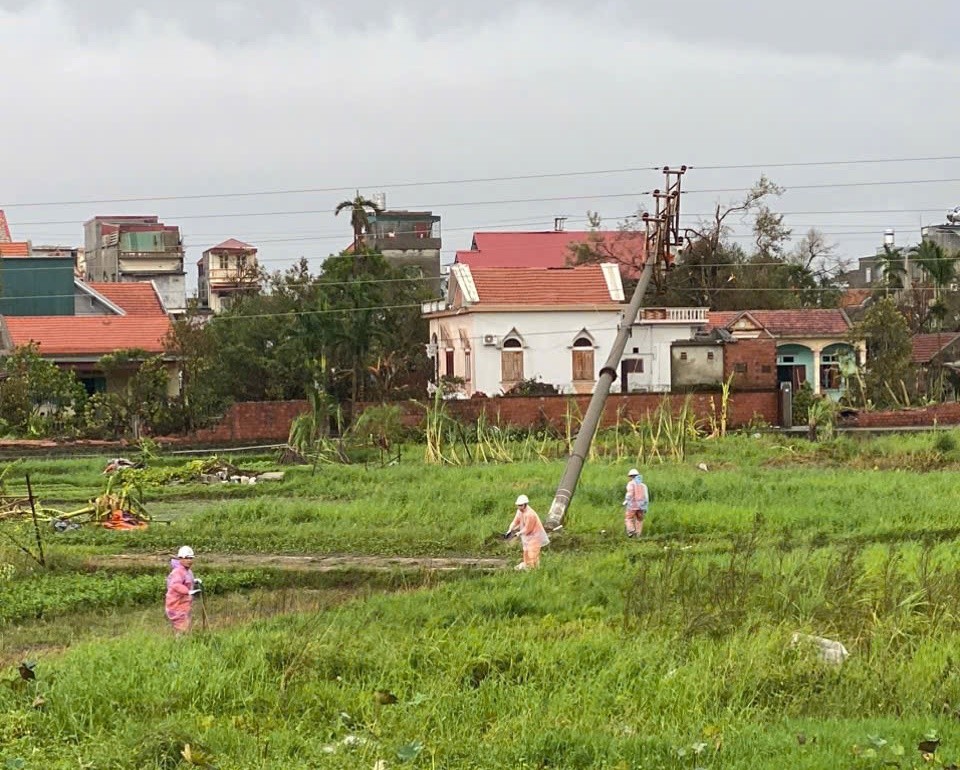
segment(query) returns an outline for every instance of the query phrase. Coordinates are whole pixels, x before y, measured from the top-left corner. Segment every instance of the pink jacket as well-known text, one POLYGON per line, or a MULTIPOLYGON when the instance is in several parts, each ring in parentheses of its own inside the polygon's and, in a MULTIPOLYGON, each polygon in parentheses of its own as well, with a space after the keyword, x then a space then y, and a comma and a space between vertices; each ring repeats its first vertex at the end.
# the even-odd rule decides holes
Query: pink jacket
POLYGON ((167 588, 165 602, 165 606, 167 617, 172 620, 190 614, 193 598, 189 592, 194 588, 194 578, 192 570, 188 569, 177 559, 171 559, 171 570, 166 581, 167 588))
POLYGON ((626 497, 624 503, 629 510, 639 510, 646 511, 648 507, 648 489, 644 483, 631 479, 626 486, 626 497))
POLYGON ((518 529, 522 544, 525 546, 529 543, 538 542, 541 546, 545 546, 550 542, 546 532, 538 515, 534 509, 528 505, 525 512, 522 512, 518 509, 514 519, 510 526, 511 530, 518 529))

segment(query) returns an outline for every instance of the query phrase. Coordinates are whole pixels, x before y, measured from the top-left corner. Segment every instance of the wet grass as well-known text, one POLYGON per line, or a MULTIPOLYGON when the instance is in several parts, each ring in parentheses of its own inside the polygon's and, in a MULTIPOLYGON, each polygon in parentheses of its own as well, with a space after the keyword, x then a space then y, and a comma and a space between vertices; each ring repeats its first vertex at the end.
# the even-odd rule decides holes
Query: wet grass
MULTIPOLYGON (((0 593, 52 581, 44 590, 68 603, 57 619, 6 624, 21 648, 47 639, 53 653, 40 657, 36 682, 24 683, 10 667, 0 691, 0 762, 23 768, 178 768, 187 743, 222 770, 374 767, 501 768, 714 769, 948 767, 960 761, 960 547, 960 479, 955 448, 934 434, 809 444, 792 438, 735 436, 691 447, 685 463, 652 464, 642 469, 653 497, 643 541, 623 539, 620 502, 629 461, 588 463, 566 528, 545 551, 540 572, 463 576, 264 575, 259 571, 214 572, 210 597, 236 610, 236 621, 174 643, 159 620, 162 570, 79 574, 89 554, 121 551, 166 552, 185 541, 202 551, 504 556, 517 550, 491 537, 509 524, 514 496, 524 491, 545 514, 562 466, 555 461, 439 468, 412 462, 389 468, 288 469, 288 479, 235 498, 161 502, 173 523, 130 534, 85 530, 52 539, 53 574, 41 577, 22 560, 0 593), (822 663, 813 649, 789 644, 794 631, 838 638, 851 653, 842 667, 822 663), (143 597, 127 604, 106 592, 100 605, 70 604, 72 582, 126 586, 143 597), (362 593, 328 602, 321 595, 352 579, 361 581, 362 593), (244 610, 244 597, 260 595, 260 616, 244 610), (289 603, 281 617, 268 608, 285 594, 289 603)), ((80 470, 78 490, 93 477, 80 470)))

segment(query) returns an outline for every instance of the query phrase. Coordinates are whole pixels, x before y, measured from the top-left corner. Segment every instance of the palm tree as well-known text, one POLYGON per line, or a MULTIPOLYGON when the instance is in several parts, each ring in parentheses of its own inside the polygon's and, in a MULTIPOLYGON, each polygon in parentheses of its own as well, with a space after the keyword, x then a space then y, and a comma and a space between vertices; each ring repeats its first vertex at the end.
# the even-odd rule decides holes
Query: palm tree
POLYGON ((929 277, 933 286, 934 295, 931 310, 931 314, 936 320, 938 327, 941 323, 947 311, 942 298, 942 291, 949 287, 957 278, 957 262, 960 255, 948 255, 944 249, 937 243, 925 240, 918 246, 911 249, 910 254, 929 277))
POLYGON ((359 254, 362 245, 364 233, 369 229, 370 223, 367 209, 379 214, 382 210, 377 203, 360 195, 358 189, 354 199, 342 201, 335 207, 335 215, 339 215, 341 211, 349 209, 351 213, 351 224, 354 234, 353 250, 355 254, 359 254))
POLYGON ((888 295, 890 289, 903 289, 906 270, 902 249, 884 245, 884 252, 877 257, 879 267, 883 278, 884 294, 888 295))

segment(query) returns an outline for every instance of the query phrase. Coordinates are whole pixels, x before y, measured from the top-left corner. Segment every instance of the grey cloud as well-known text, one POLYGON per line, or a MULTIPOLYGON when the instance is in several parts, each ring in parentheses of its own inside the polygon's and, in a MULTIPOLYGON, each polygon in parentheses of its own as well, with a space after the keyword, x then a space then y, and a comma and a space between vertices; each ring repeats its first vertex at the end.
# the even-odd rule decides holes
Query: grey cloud
MULTIPOLYGON (((299 36, 307 33, 313 24, 374 34, 389 27, 395 18, 405 21, 421 39, 452 32, 467 35, 475 25, 500 22, 521 7, 534 9, 546 16, 570 14, 586 19, 598 28, 627 25, 642 35, 733 47, 760 48, 794 54, 827 53, 857 59, 891 58, 906 52, 936 58, 957 57, 955 28, 960 19, 960 6, 953 0, 924 0, 907 8, 900 0, 876 0, 868 5, 860 0, 808 0, 799 3, 698 0, 671 2, 643 0, 605 0, 587 5, 581 0, 528 0, 519 4, 514 0, 366 0, 362 3, 344 3, 340 0, 168 0, 160 5, 153 0, 55 0, 69 15, 73 25, 87 33, 107 34, 124 29, 141 17, 172 25, 190 37, 212 43, 253 42, 267 36, 299 36)), ((20 11, 41 5, 41 0, 0 0, 0 7, 20 11)))

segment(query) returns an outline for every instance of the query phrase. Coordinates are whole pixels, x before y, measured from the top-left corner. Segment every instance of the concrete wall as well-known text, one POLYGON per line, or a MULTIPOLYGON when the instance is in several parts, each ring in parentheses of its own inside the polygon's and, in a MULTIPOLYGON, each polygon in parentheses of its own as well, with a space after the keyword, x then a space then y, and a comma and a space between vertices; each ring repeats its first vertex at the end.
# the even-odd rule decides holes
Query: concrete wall
POLYGON ((632 326, 623 357, 624 360, 639 359, 643 360, 643 373, 630 373, 628 383, 618 383, 618 392, 669 392, 671 388, 671 343, 678 340, 690 339, 694 333, 703 324, 649 324, 639 323, 632 326))
POLYGON ((122 275, 122 282, 144 282, 153 281, 165 309, 168 313, 181 312, 186 309, 186 298, 185 275, 177 273, 165 274, 158 274, 144 275, 142 279, 130 274, 122 275))
POLYGON ((671 346, 672 371, 671 376, 673 389, 678 389, 712 385, 719 386, 724 380, 724 346, 719 343, 706 345, 676 343, 671 346))

